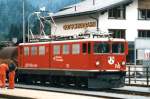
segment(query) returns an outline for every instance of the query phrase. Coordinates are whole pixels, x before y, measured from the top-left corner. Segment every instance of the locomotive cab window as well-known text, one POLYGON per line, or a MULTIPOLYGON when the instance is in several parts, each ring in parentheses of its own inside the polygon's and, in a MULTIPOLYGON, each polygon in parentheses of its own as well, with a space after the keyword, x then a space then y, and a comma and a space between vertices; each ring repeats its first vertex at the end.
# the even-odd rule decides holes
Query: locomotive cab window
POLYGON ((72 47, 72 54, 79 54, 80 52, 80 45, 78 44, 73 44, 72 47))
POLYGON ((124 53, 125 48, 124 47, 124 43, 118 42, 114 43, 112 43, 112 53, 124 53))
POLYGON ((60 53, 60 45, 54 45, 53 47, 53 51, 54 55, 59 55, 60 53))
POLYGON ((24 47, 24 56, 29 56, 29 47, 24 47))
POLYGON ((45 46, 39 46, 39 55, 45 55, 45 46))
POLYGON ((110 51, 109 43, 107 42, 96 42, 94 45, 94 53, 109 53, 110 51))

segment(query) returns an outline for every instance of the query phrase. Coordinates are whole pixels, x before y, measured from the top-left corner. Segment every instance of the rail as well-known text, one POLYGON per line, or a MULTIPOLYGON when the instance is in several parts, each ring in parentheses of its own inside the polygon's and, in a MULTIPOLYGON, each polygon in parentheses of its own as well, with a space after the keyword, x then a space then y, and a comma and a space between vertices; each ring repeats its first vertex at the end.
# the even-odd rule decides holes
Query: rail
POLYGON ((16 88, 27 89, 33 90, 53 92, 69 94, 85 96, 100 98, 113 99, 126 99, 124 98, 131 99, 129 98, 135 99, 139 98, 140 99, 149 99, 150 95, 149 88, 142 87, 126 86, 123 88, 106 89, 99 89, 95 90, 93 89, 83 88, 79 87, 81 88, 65 87, 54 87, 42 85, 38 85, 37 83, 37 85, 33 84, 29 85, 20 84, 16 84, 16 88))
POLYGON ((127 70, 125 82, 127 85, 137 85, 149 87, 150 85, 150 66, 145 66, 139 65, 141 66, 137 66, 131 65, 133 66, 129 65, 131 66, 127 66, 127 70))

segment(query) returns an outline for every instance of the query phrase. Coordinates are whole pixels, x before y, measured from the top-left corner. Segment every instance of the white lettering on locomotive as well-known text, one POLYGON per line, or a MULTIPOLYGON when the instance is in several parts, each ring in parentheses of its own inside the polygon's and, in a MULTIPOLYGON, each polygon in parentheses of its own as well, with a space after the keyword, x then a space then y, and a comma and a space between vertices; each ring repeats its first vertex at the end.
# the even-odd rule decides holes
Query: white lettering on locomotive
POLYGON ((55 61, 63 62, 64 61, 62 57, 60 56, 54 56, 53 59, 55 61))
POLYGON ((27 63, 25 65, 26 68, 37 68, 39 66, 37 64, 27 63))
POLYGON ((119 61, 116 65, 115 63, 115 68, 118 69, 122 68, 121 67, 119 63, 119 61))

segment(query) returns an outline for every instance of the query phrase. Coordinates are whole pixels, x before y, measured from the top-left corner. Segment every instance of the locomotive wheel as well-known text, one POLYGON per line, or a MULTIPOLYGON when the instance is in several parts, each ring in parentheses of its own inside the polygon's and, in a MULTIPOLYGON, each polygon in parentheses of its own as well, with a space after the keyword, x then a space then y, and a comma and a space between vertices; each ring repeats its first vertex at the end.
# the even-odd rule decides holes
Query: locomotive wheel
POLYGON ((61 77, 57 76, 52 76, 51 78, 50 85, 55 87, 59 87, 60 85, 59 78, 61 77))
POLYGON ((81 88, 82 86, 81 78, 76 77, 75 80, 75 84, 76 88, 81 88))

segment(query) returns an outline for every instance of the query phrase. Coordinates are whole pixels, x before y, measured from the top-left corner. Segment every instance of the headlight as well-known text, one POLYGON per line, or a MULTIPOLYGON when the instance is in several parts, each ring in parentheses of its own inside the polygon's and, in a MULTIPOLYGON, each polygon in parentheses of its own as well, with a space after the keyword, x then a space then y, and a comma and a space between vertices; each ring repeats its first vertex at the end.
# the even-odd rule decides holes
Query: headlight
POLYGON ((125 60, 124 62, 123 60, 122 65, 125 66, 126 64, 125 60))
POLYGON ((100 64, 100 62, 98 61, 96 61, 96 66, 99 66, 100 64))

